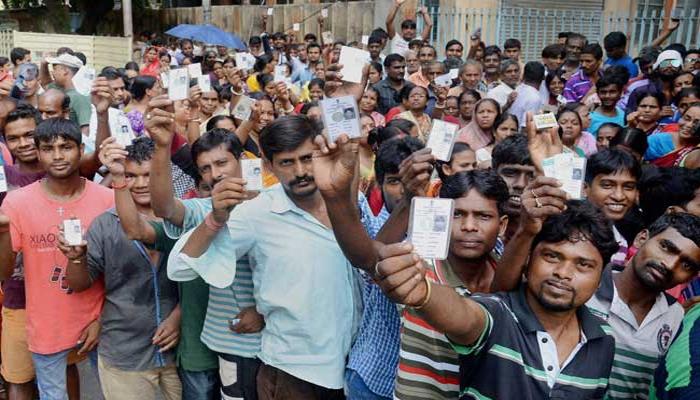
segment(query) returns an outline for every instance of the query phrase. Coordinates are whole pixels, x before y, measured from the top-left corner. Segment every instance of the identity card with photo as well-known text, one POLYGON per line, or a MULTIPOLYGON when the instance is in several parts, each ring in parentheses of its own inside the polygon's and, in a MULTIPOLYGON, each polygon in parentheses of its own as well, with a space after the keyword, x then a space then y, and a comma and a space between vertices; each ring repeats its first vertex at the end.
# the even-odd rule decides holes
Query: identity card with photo
POLYGON ((442 121, 434 118, 426 146, 431 149, 431 153, 439 160, 447 162, 450 160, 452 150, 456 136, 456 132, 460 127, 456 124, 442 121))
POLYGON ((205 75, 201 75, 197 77, 197 84, 203 93, 212 91, 210 76, 207 74, 205 75))
POLYGON ((169 99, 174 101, 187 99, 189 96, 189 83, 188 68, 180 68, 178 69, 174 69, 169 71, 169 76, 168 80, 169 85, 168 90, 169 99))
POLYGON ((246 70, 252 69, 255 62, 255 58, 252 54, 248 53, 236 53, 235 56, 236 66, 241 69, 246 70))
POLYGON ((561 153, 543 160, 543 171, 545 176, 555 178, 562 184, 561 188, 573 199, 582 199, 583 186, 585 175, 586 159, 578 156, 573 153, 561 153))
POLYGON ((361 133, 359 121, 359 113, 356 101, 353 96, 334 97, 320 101, 324 125, 330 142, 335 142, 341 134, 345 134, 350 138, 357 138, 361 137, 361 133))
POLYGON ((78 71, 73 77, 72 80, 73 85, 76 91, 82 95, 89 96, 91 93, 92 86, 96 76, 94 68, 83 66, 78 71))
POLYGON ((343 80, 348 82, 359 83, 362 81, 363 67, 369 62, 370 58, 369 52, 367 51, 347 46, 342 46, 338 63, 344 66, 340 72, 343 76, 343 80))
POLYGON ((108 113, 108 119, 111 135, 111 136, 115 137, 117 143, 125 147, 132 144, 132 141, 135 137, 134 133, 129 120, 125 113, 121 110, 110 107, 108 113))
POLYGON ((419 197, 413 197, 411 204, 411 208, 408 233, 408 241, 414 246, 414 251, 424 259, 443 260, 447 258, 448 251, 451 232, 451 225, 454 209, 454 201, 450 199, 419 197))
POLYGON ((533 115, 533 120, 535 124, 536 129, 539 130, 545 129, 552 128, 557 126, 557 122, 556 117, 552 112, 548 113, 533 115))
POLYGON ((322 38, 324 43, 326 44, 330 44, 334 43, 334 37, 332 32, 330 31, 326 31, 322 32, 322 38))
POLYGON ((256 101, 251 98, 246 96, 241 96, 238 101, 238 102, 234 108, 232 114, 234 118, 245 121, 249 120, 250 116, 252 112, 252 108, 256 101))
POLYGON ((83 239, 82 234, 81 221, 76 218, 71 219, 67 219, 63 221, 63 225, 64 237, 68 245, 74 246, 78 246, 82 244, 83 239))
POLYGON ((262 166, 262 160, 258 158, 252 159, 242 159, 240 160, 242 172, 242 177, 246 182, 246 190, 251 191, 258 191, 263 189, 262 166))
POLYGON ((287 71, 287 65, 283 64, 279 65, 276 65, 274 69, 274 81, 277 82, 286 82, 287 76, 286 77, 287 71))

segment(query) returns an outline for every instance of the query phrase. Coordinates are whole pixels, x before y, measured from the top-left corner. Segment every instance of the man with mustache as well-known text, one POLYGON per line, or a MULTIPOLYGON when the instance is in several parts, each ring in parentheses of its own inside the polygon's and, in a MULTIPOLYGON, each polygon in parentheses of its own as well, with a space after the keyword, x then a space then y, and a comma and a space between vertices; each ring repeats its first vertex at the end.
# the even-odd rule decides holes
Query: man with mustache
POLYGON ((313 140, 320 132, 316 124, 304 116, 285 116, 274 121, 261 132, 260 145, 266 163, 280 183, 264 190, 254 199, 242 203, 230 211, 228 203, 215 201, 210 215, 189 234, 181 238, 174 249, 168 268, 170 279, 181 281, 200 276, 213 287, 226 287, 238 276, 239 260, 247 256, 251 257, 257 310, 264 316, 266 326, 261 330, 262 346, 258 356, 262 362, 257 378, 258 398, 263 399, 276 399, 284 392, 289 399, 343 399, 345 362, 359 321, 359 282, 352 268, 334 239, 324 201, 315 182, 313 160, 315 148, 313 140))

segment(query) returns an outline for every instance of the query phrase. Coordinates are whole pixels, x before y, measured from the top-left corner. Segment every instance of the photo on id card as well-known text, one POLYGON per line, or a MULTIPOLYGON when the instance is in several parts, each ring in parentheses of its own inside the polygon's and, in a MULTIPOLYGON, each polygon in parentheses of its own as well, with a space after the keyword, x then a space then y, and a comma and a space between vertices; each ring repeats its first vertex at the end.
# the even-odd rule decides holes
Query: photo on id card
POLYGON ((169 82, 168 93, 169 99, 174 101, 187 99, 189 96, 189 79, 188 72, 187 68, 181 68, 177 69, 169 70, 169 76, 168 80, 169 82))
POLYGON ((357 104, 354 96, 345 96, 341 97, 325 99, 320 101, 324 125, 329 141, 335 142, 341 134, 345 134, 350 138, 357 138, 361 137, 361 133, 359 121, 359 113, 357 104))
POLYGON ((408 232, 408 241, 414 246, 414 252, 424 259, 443 260, 447 258, 451 233, 451 226, 454 209, 454 200, 450 199, 419 197, 414 197, 411 203, 411 207, 408 232))
POLYGON ((242 173, 242 177, 246 182, 245 187, 247 191, 258 191, 263 189, 262 162, 262 160, 258 158, 252 159, 242 158, 240 161, 242 173))

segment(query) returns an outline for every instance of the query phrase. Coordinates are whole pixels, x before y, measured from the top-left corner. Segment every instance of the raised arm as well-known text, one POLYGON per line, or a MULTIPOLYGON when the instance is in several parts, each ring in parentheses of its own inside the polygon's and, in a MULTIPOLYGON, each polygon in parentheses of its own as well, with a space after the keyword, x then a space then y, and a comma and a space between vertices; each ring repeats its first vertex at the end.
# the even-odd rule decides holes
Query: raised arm
POLYGON ((680 21, 671 20, 667 28, 662 29, 658 36, 652 41, 651 46, 656 47, 660 47, 680 25, 680 21))
POLYGON ((152 157, 149 188, 151 195, 151 204, 156 216, 163 218, 177 226, 182 226, 185 215, 185 207, 175 196, 172 185, 171 161, 170 157, 172 140, 174 135, 174 124, 173 103, 166 95, 155 97, 150 103, 146 113, 145 125, 150 137, 154 140, 155 146, 154 153, 152 157))
POLYGON ((103 146, 99 153, 100 160, 109 170, 112 180, 112 188, 114 189, 116 209, 123 229, 129 240, 137 240, 147 244, 154 244, 156 240, 156 231, 138 211, 129 190, 130 185, 125 174, 124 161, 128 153, 121 145, 116 142, 115 138, 110 137, 105 141, 103 146))
POLYGON ((93 84, 91 98, 96 111, 97 117, 97 125, 95 141, 95 150, 91 153, 85 154, 81 160, 80 169, 81 175, 90 178, 92 178, 100 167, 101 164, 98 158, 98 154, 101 143, 110 136, 109 123, 109 115, 108 111, 112 102, 113 94, 106 77, 97 77, 93 84))
POLYGON ((394 302, 415 308, 426 321, 438 331, 446 334, 453 342, 464 345, 471 345, 475 343, 487 328, 487 317, 483 308, 474 301, 459 295, 450 287, 429 282, 425 275, 425 270, 422 259, 416 254, 412 253, 413 247, 408 243, 399 243, 383 246, 379 251, 380 261, 377 265, 377 273, 375 278, 383 291, 394 302))
POLYGON ((424 25, 422 33, 421 31, 421 36, 423 40, 429 40, 433 25, 432 19, 426 6, 422 6, 418 11, 422 14, 424 21, 424 25))
POLYGON ((389 41, 393 39, 396 33, 394 26, 394 20, 398 11, 402 4, 403 4, 404 0, 394 0, 394 1, 388 13, 386 21, 386 25, 387 31, 389 37, 389 41))
POLYGON ((9 278, 14 270, 16 254, 13 250, 11 241, 10 226, 10 218, 0 209, 0 280, 4 280, 9 278))

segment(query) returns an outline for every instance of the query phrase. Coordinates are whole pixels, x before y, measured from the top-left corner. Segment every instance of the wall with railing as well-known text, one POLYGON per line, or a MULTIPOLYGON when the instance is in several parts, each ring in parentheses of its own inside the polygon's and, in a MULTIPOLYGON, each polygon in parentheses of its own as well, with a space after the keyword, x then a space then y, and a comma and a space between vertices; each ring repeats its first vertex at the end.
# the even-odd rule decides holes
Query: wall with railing
MULTIPOLYGON (((659 33, 664 19, 663 11, 646 9, 633 16, 625 13, 604 13, 600 11, 568 10, 550 10, 511 7, 498 9, 459 8, 449 9, 443 7, 429 9, 434 21, 434 27, 431 33, 431 40, 442 55, 445 43, 452 39, 457 39, 468 45, 470 33, 480 27, 482 31, 482 39, 487 45, 494 44, 501 46, 507 38, 518 38, 523 44, 523 56, 526 61, 540 60, 541 50, 545 46, 556 42, 558 33, 564 31, 574 31, 585 35, 592 42, 602 42, 604 35, 612 31, 623 31, 629 36, 629 53, 634 55, 644 46, 650 44, 659 33)), ((688 48, 697 47, 700 41, 700 10, 693 8, 678 10, 676 16, 680 21, 679 27, 665 43, 681 42, 688 48)), ((420 21, 418 31, 422 30, 420 21)))

